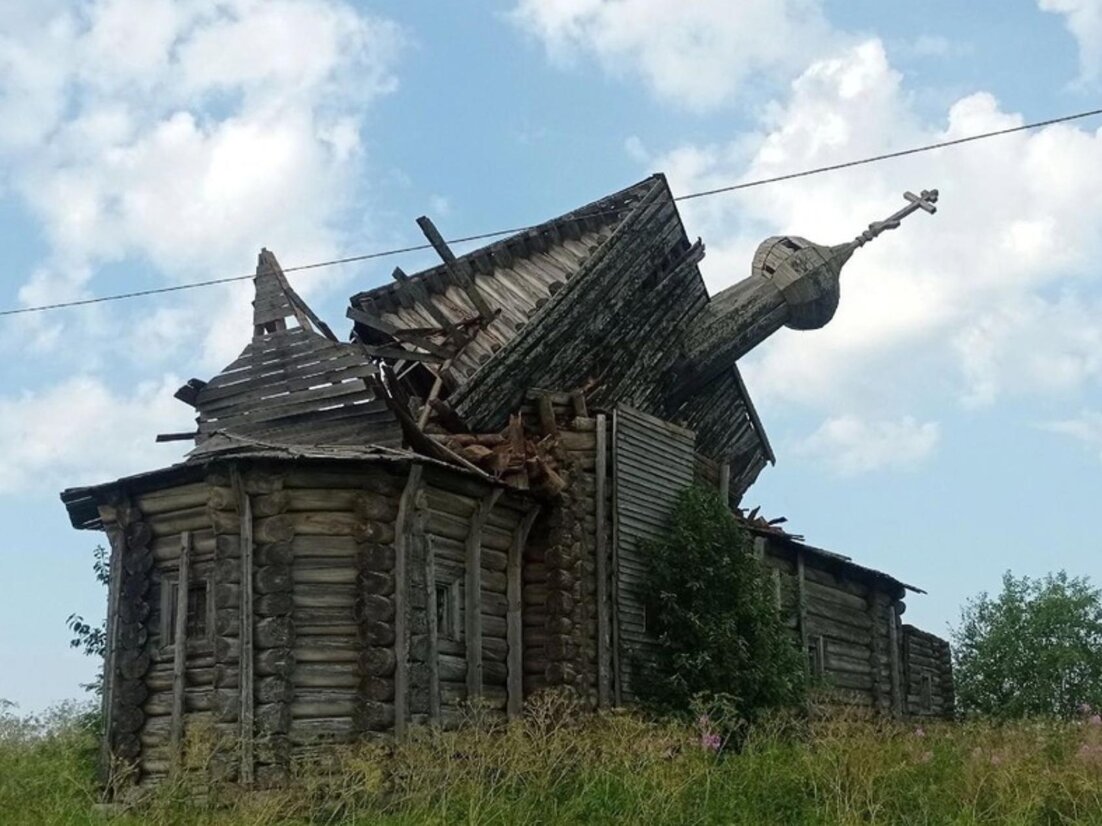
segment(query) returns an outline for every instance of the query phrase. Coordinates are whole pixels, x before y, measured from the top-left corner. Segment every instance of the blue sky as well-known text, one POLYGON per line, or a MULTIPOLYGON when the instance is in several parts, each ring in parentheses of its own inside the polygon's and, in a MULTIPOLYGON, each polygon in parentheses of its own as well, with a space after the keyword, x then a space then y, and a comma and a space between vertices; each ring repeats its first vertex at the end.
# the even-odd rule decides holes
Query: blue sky
MULTIPOLYGON (((447 236, 458 236, 540 221, 662 170, 679 194, 1097 107, 1102 79, 1102 0, 1030 0, 889 4, 867 0, 513 0, 481 3, 210 0, 19 3, 0 1, 0 243, 6 254, 0 306, 10 308, 250 272, 264 244, 287 266, 419 242, 414 217, 428 212, 447 236)), ((745 360, 745 374, 780 459, 746 497, 817 543, 928 589, 910 600, 907 620, 942 633, 968 595, 996 587, 1004 569, 1037 575, 1058 567, 1102 581, 1096 513, 1102 468, 1102 291, 1096 262, 1102 252, 1102 121, 1089 121, 682 205, 688 231, 708 245, 704 273, 712 290, 745 276, 755 244, 777 231, 838 243, 897 208, 904 189, 941 188, 939 215, 916 217, 856 255, 844 274, 840 313, 822 332, 782 332, 745 360)), ((238 352, 249 336, 247 284, 0 320, 0 515, 8 531, 0 562, 0 695, 30 710, 78 694, 94 663, 67 648, 66 615, 102 616, 104 600, 89 567, 97 535, 72 531, 56 495, 60 489, 151 468, 179 458, 179 445, 154 445, 155 433, 187 428, 190 410, 170 397, 183 379, 210 376, 238 352)), ((412 255, 300 274, 295 286, 338 327, 347 295, 385 281, 395 263, 413 271, 431 259, 412 255)))

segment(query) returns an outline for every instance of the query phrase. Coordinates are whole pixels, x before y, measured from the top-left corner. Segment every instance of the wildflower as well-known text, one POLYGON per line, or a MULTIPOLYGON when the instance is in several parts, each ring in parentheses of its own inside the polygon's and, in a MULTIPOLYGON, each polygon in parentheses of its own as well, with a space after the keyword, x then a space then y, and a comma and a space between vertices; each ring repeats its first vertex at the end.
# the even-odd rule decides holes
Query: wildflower
POLYGON ((914 732, 914 736, 917 737, 922 738, 926 736, 923 726, 917 726, 914 732))
POLYGON ((996 753, 992 753, 990 760, 991 764, 996 766, 1001 765, 1004 761, 1003 755, 996 753))
POLYGON ((722 739, 718 733, 704 733, 701 737, 701 744, 703 748, 714 752, 718 752, 722 745, 722 739))
POLYGON ((706 714, 701 714, 697 721, 697 724, 700 729, 705 730, 709 729, 711 724, 710 717, 706 714))
POLYGON ((1102 726, 1102 715, 1094 714, 1088 719, 1088 724, 1093 727, 1102 726))
POLYGON ((920 754, 918 758, 918 763, 927 763, 931 761, 933 757, 933 752, 928 750, 920 754))
POLYGON ((1085 717, 1091 714, 1093 710, 1092 706, 1088 703, 1084 702, 1078 706, 1078 710, 1079 714, 1085 717))

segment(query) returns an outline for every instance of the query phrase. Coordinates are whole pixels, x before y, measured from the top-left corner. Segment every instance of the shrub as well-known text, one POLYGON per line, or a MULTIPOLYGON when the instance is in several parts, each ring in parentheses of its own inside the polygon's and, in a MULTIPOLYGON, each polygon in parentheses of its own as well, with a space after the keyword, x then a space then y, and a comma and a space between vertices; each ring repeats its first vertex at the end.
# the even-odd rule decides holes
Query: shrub
POLYGON ((713 491, 693 486, 682 493, 676 502, 668 537, 647 547, 649 567, 642 594, 659 648, 656 661, 636 670, 637 691, 643 701, 660 710, 672 712, 719 710, 723 719, 713 721, 728 735, 745 722, 752 722, 767 710, 802 705, 806 690, 806 663, 783 626, 775 604, 774 591, 760 562, 753 556, 748 535, 713 491))

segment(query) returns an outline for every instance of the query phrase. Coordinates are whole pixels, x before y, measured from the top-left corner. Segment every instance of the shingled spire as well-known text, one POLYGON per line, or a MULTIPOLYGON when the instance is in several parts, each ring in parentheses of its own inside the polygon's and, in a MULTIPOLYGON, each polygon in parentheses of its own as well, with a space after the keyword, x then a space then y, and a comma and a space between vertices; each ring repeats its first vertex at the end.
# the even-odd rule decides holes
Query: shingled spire
POLYGON ((275 255, 264 247, 259 255, 254 283, 255 288, 254 309, 254 338, 287 329, 286 319, 293 316, 299 326, 315 332, 314 323, 321 326, 329 338, 336 340, 291 287, 275 255))

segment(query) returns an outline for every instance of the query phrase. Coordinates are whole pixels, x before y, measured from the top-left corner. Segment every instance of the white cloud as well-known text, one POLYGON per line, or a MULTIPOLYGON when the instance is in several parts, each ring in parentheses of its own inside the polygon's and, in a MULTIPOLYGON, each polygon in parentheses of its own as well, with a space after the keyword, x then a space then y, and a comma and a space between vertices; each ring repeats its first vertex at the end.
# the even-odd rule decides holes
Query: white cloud
POLYGON ((914 469, 933 452, 940 438, 940 428, 936 422, 919 422, 908 416, 895 420, 868 421, 852 414, 829 418, 812 434, 796 446, 795 452, 822 460, 839 475, 848 476, 884 469, 914 469))
POLYGON ((805 65, 808 59, 837 43, 839 36, 825 21, 819 0, 744 0, 736 4, 726 0, 694 0, 688 3, 671 0, 520 0, 512 13, 513 21, 542 42, 552 57, 565 62, 580 55, 592 56, 613 73, 639 75, 659 97, 695 108, 710 108, 725 102, 751 77, 762 74, 773 75, 805 65))
POLYGON ((1042 428, 1051 432, 1070 437, 1080 442, 1089 448, 1097 451, 1102 460, 1102 412, 1090 410, 1084 410, 1077 416, 1069 419, 1053 421, 1041 425, 1042 428))
POLYGON ((1038 0, 1038 7, 1044 11, 1064 15, 1066 26, 1075 39, 1079 48, 1080 80, 1086 82, 1097 81, 1102 73, 1102 2, 1098 0, 1038 0))
POLYGON ((0 465, 0 493, 52 490, 76 484, 101 482, 182 459, 180 443, 155 444, 154 436, 160 432, 193 430, 195 413, 171 396, 182 381, 168 374, 158 381, 141 383, 128 395, 115 395, 102 381, 90 376, 74 376, 44 391, 24 393, 14 397, 0 398, 0 447, 5 459, 0 465))
MULTIPOLYGON (((831 417, 852 409, 877 409, 887 402, 917 405, 940 393, 940 404, 994 402, 1002 393, 1070 390, 1099 372, 1094 262, 1102 251, 1097 225, 1102 216, 1102 137, 1081 127, 1063 125, 962 147, 682 204, 690 234, 701 234, 709 244, 703 271, 713 291, 745 277, 756 244, 768 235, 784 231, 828 243, 844 241, 900 206, 902 191, 940 186, 942 198, 937 216, 918 215, 856 254, 843 273, 841 303, 836 319, 823 330, 810 333, 781 332, 747 360, 748 382, 765 403, 796 403, 831 417)), ((993 96, 979 92, 954 102, 942 123, 925 123, 911 107, 909 96, 879 41, 871 40, 812 64, 792 85, 788 98, 769 106, 759 133, 719 145, 687 144, 651 160, 651 166, 666 170, 675 192, 698 191, 1019 124, 1022 116, 1004 111, 993 96)))
MULTIPOLYGON (((102 266, 122 261, 135 273, 154 271, 144 287, 248 272, 262 244, 300 264, 342 252, 344 212, 363 184, 362 120, 367 103, 395 88, 393 67, 404 37, 394 23, 367 15, 339 0, 101 0, 75 8, 59 4, 32 15, 9 3, 0 12, 0 130, 0 164, 9 184, 38 218, 55 254, 39 266, 19 295, 26 304, 80 297, 100 291, 102 266)), ((69 335, 78 334, 89 347, 117 348, 122 355, 149 365, 173 356, 183 344, 205 339, 204 366, 219 367, 243 345, 247 330, 229 334, 222 327, 246 318, 247 291, 236 289, 174 294, 169 300, 185 328, 135 340, 133 331, 150 331, 144 306, 122 304, 65 315, 69 335)), ((20 335, 42 350, 59 341, 55 317, 22 318, 20 335)), ((328 272, 301 282, 307 295, 340 277, 328 272)))

